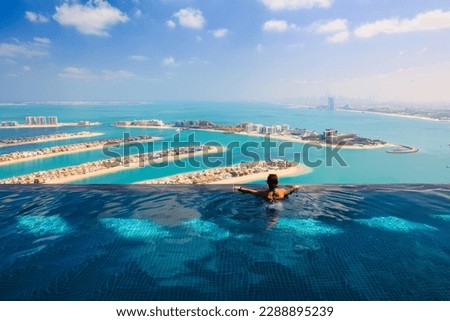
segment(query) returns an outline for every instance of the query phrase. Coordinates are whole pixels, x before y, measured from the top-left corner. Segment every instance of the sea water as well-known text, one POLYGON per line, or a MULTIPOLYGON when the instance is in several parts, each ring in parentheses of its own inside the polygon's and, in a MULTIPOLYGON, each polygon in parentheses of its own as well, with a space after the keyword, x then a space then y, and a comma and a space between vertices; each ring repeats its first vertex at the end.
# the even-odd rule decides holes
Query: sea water
MULTIPOLYGON (((321 132, 326 128, 334 128, 341 132, 354 132, 360 136, 400 144, 410 145, 419 149, 419 153, 409 154, 389 154, 385 152, 387 148, 367 150, 340 150, 337 157, 331 157, 331 161, 327 165, 327 149, 310 146, 306 150, 304 144, 296 143, 288 149, 283 157, 290 160, 294 160, 294 153, 302 154, 300 161, 305 162, 305 154, 311 164, 318 160, 322 163, 314 167, 312 173, 283 179, 287 183, 443 183, 450 182, 450 122, 439 122, 346 111, 328 111, 258 103, 202 103, 180 102, 176 103, 154 103, 130 105, 57 106, 47 105, 1 106, 0 111, 0 120, 23 120, 26 115, 56 115, 60 122, 70 122, 82 120, 99 121, 102 126, 80 127, 1 129, 0 138, 9 138, 85 130, 105 133, 101 136, 0 148, 0 153, 32 149, 122 136, 125 132, 135 135, 147 135, 160 136, 162 140, 154 144, 153 148, 157 150, 162 148, 164 143, 172 143, 176 133, 174 129, 128 128, 111 127, 114 122, 122 120, 147 119, 158 118, 168 123, 187 119, 191 120, 202 119, 210 120, 219 124, 233 125, 246 121, 268 125, 277 124, 287 124, 292 128, 305 128, 321 132)), ((32 161, 1 167, 0 178, 21 175, 37 171, 73 165, 108 158, 101 150, 96 150, 32 161)), ((80 180, 75 183, 130 183, 195 170, 203 170, 207 166, 193 167, 187 164, 185 168, 178 167, 171 163, 163 168, 141 168, 80 180)), ((259 143, 258 154, 262 157, 264 152, 261 146, 263 138, 238 135, 225 135, 219 132, 191 131, 181 132, 181 139, 187 140, 189 135, 194 134, 196 142, 204 143, 214 141, 226 146, 233 142, 241 145, 246 142, 255 141, 259 143)), ((247 160, 235 149, 227 153, 232 164, 247 160)), ((272 148, 271 157, 279 157, 278 148, 272 148)))
MULTIPOLYGON (((114 121, 158 118, 168 122, 187 119, 206 119, 221 124, 232 125, 246 121, 268 125, 283 124, 320 131, 331 126, 341 132, 355 132, 360 136, 415 146, 420 152, 406 155, 384 153, 386 148, 370 150, 342 150, 338 153, 347 166, 336 164, 316 166, 311 173, 294 177, 281 177, 281 183, 303 183, 301 189, 274 210, 259 198, 234 192, 231 186, 148 186, 123 184, 206 168, 206 165, 181 167, 173 163, 161 168, 145 167, 81 180, 75 183, 118 185, 0 186, 0 299, 7 300, 450 300, 450 211, 450 168, 450 123, 341 111, 325 111, 266 104, 192 103, 182 102, 130 105, 58 106, 42 105, 4 106, 0 107, 0 120, 20 120, 29 115, 57 116, 62 123, 81 120, 100 121, 103 125, 88 128, 66 127, 50 129, 0 129, 0 139, 85 130, 103 132, 103 136, 0 148, 1 153, 122 136, 124 132, 157 136, 163 138, 152 147, 157 149, 174 140, 175 130, 118 128, 110 126, 114 121), (326 183, 362 183, 370 185, 315 185, 326 183)), ((99 149, 0 167, 1 178, 107 158, 99 149)), ((185 141, 192 133, 200 143, 215 141, 225 145, 253 141, 262 142, 263 138, 238 135, 225 135, 219 132, 187 131, 179 133, 185 141)), ((326 160, 326 150, 310 148, 311 159, 326 160)), ((247 160, 243 154, 227 151, 231 164, 247 160)), ((306 147, 296 143, 283 157, 293 159, 293 153, 306 147)), ((275 147, 270 156, 280 157, 275 147)), ((265 151, 260 147, 256 152, 262 156, 265 151)))

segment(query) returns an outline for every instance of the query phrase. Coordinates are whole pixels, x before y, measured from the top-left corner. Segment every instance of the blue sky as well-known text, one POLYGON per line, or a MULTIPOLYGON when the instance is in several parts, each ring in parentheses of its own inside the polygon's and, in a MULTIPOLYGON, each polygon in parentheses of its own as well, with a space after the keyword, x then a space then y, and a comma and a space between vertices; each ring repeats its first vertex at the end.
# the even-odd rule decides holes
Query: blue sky
POLYGON ((0 8, 0 102, 37 101, 142 101, 169 100, 247 100, 270 101, 298 100, 329 95, 384 101, 429 102, 450 101, 448 86, 450 71, 450 5, 448 1, 428 0, 202 0, 81 0, 77 1, 43 0, 1 0, 0 8))

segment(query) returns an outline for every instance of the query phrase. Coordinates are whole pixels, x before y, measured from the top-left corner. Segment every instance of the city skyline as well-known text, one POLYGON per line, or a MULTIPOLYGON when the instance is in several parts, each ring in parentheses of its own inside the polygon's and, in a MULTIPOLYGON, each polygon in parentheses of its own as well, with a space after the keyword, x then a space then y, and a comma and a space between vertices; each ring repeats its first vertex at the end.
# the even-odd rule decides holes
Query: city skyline
POLYGON ((291 101, 303 97, 319 100, 323 97, 345 97, 356 100, 423 102, 450 102, 450 94, 446 87, 447 76, 450 72, 450 44, 443 40, 450 35, 450 4, 445 1, 377 1, 303 0, 197 1, 193 0, 123 1, 119 0, 43 1, 23 1, 5 1, 0 4, 0 102, 45 101, 145 101, 168 100, 222 100, 291 101))

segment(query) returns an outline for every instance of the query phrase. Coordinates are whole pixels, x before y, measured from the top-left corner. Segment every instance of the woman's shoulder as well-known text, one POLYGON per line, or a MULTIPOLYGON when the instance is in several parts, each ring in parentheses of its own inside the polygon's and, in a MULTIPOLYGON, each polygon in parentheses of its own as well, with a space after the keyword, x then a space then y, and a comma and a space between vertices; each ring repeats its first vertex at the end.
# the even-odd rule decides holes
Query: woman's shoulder
POLYGON ((286 196, 289 192, 287 189, 283 188, 277 188, 276 192, 277 194, 278 195, 282 197, 286 196))

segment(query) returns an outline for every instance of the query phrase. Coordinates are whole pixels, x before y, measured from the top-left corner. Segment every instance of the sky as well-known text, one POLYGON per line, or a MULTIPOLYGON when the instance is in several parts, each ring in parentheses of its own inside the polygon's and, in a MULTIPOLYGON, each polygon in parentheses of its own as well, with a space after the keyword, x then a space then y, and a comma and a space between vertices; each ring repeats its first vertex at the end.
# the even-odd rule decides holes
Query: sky
POLYGON ((186 100, 223 101, 301 101, 330 95, 364 100, 414 102, 450 102, 450 1, 444 0, 168 0, 1 0, 0 5, 0 102, 51 101, 172 101, 186 100))

